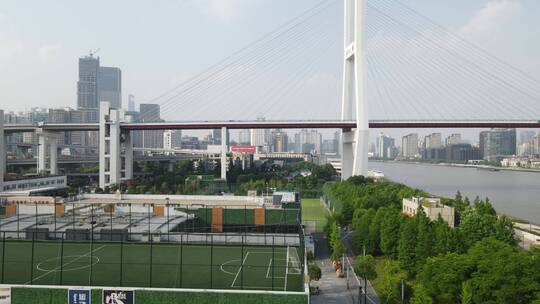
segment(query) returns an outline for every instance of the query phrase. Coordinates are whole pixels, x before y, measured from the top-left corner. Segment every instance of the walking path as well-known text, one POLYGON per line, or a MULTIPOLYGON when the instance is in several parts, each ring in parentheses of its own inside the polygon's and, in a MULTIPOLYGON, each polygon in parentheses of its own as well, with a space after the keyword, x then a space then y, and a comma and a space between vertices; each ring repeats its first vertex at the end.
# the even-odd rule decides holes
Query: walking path
MULTIPOLYGON (((326 238, 322 233, 317 235, 314 235, 316 256, 316 262, 321 269, 322 276, 320 280, 316 282, 312 282, 311 286, 319 286, 320 290, 320 295, 312 295, 311 300, 311 304, 342 304, 359 304, 359 295, 358 282, 351 271, 349 274, 349 288, 347 287, 347 278, 337 278, 331 262, 329 258, 330 255, 326 238)), ((367 302, 371 304, 379 304, 378 299, 373 289, 372 291, 371 285, 368 285, 368 298, 367 302)))
POLYGON ((327 241, 324 235, 314 235, 315 243, 316 261, 321 269, 322 276, 320 280, 312 283, 312 286, 319 286, 320 290, 320 294, 311 296, 311 304, 354 304, 353 299, 349 290, 347 290, 346 281, 344 278, 337 278, 331 262, 329 258, 329 254, 327 241))

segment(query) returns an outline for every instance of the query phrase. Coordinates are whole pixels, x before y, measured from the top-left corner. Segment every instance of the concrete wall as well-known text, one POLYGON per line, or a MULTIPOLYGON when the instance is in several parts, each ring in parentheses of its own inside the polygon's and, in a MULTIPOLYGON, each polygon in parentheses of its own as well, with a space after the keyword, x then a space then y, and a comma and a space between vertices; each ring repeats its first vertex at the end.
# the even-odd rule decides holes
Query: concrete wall
MULTIPOLYGON (((36 205, 28 204, 19 204, 18 206, 18 210, 19 214, 28 214, 35 215, 36 213, 36 205)), ((54 214, 55 210, 55 206, 54 205, 42 204, 37 204, 37 213, 40 214, 54 214)))
POLYGON ((238 202, 239 206, 245 203, 262 203, 263 199, 260 197, 234 196, 222 196, 200 195, 159 195, 137 194, 132 194, 130 195, 124 194, 120 196, 116 194, 84 194, 82 198, 91 199, 104 199, 119 200, 120 198, 124 200, 166 200, 167 198, 171 201, 179 200, 194 201, 196 202, 199 201, 202 203, 212 201, 220 201, 227 202, 231 201, 238 202))
POLYGON ((131 207, 131 208, 127 204, 123 204, 121 205, 117 205, 116 207, 116 211, 118 212, 129 213, 131 209, 131 211, 133 213, 148 213, 150 210, 150 213, 153 213, 153 208, 151 205, 149 209, 148 206, 138 205, 133 204, 131 207))
POLYGON ((37 178, 31 179, 27 179, 4 182, 2 188, 0 188, 0 192, 3 191, 25 191, 34 189, 45 188, 60 188, 67 187, 67 176, 52 176, 50 177, 37 178))
MULTIPOLYGON (((432 207, 421 205, 428 218, 432 221, 436 221, 440 215, 442 219, 448 223, 450 227, 454 228, 455 218, 455 212, 454 208, 440 204, 438 199, 426 198, 426 202, 436 205, 432 207)), ((417 212, 417 210, 422 203, 425 198, 417 198, 415 197, 411 199, 405 197, 402 202, 402 211, 405 215, 410 216, 414 216, 417 212)))

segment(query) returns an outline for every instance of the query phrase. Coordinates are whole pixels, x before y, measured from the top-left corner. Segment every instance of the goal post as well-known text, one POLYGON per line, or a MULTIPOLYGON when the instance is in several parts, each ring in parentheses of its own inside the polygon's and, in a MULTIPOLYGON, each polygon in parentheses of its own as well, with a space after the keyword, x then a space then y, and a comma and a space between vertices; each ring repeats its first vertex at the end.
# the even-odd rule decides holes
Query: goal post
POLYGON ((286 274, 295 274, 297 275, 301 274, 302 266, 302 265, 298 252, 297 248, 295 247, 288 246, 287 249, 287 261, 286 274))

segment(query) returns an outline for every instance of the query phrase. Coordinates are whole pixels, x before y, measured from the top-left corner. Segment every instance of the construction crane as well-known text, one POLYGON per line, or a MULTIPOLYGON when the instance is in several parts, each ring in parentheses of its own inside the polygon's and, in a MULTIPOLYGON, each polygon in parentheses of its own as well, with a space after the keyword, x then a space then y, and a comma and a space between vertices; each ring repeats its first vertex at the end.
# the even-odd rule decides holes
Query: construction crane
POLYGON ((92 57, 101 50, 99 49, 101 48, 96 48, 98 49, 91 50, 89 51, 90 57, 92 57))

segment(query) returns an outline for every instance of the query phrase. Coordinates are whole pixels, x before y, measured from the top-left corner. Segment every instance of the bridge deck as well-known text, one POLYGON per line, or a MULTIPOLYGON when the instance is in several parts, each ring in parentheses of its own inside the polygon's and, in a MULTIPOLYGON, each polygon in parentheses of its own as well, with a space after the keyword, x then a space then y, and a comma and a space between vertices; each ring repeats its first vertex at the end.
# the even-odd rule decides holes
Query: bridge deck
MULTIPOLYGON (((224 127, 230 129, 301 129, 305 128, 314 129, 351 129, 356 127, 356 121, 326 121, 322 120, 314 121, 302 121, 216 121, 182 122, 142 123, 122 123, 121 128, 131 130, 158 130, 181 129, 218 129, 224 127)), ((459 121, 395 121, 373 120, 369 122, 369 128, 375 129, 386 128, 540 128, 540 121, 527 120, 517 121, 492 120, 474 121, 469 121, 465 120, 459 121)), ((33 132, 39 129, 50 131, 99 131, 99 124, 95 123, 79 124, 60 124, 42 123, 40 124, 5 124, 5 132, 11 133, 20 132, 33 132)))

